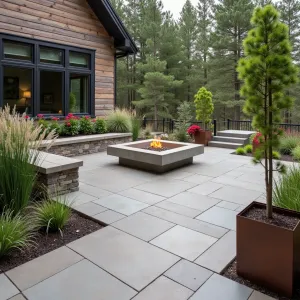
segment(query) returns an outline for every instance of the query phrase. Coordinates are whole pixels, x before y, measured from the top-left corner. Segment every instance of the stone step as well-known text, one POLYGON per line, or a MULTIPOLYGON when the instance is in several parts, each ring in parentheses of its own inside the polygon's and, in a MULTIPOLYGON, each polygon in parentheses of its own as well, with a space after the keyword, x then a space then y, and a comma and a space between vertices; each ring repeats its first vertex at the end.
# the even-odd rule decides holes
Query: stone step
POLYGON ((248 138, 239 138, 227 136, 214 136, 213 139, 213 141, 221 142, 232 143, 242 144, 246 145, 248 142, 248 138))
POLYGON ((242 147, 245 145, 241 143, 219 142, 220 141, 210 141, 208 144, 208 146, 212 147, 225 148, 232 149, 236 149, 240 147, 242 147))
POLYGON ((217 136, 219 136, 234 137, 239 138, 248 138, 254 133, 256 132, 252 131, 248 131, 232 130, 223 130, 225 131, 221 131, 217 132, 217 136))

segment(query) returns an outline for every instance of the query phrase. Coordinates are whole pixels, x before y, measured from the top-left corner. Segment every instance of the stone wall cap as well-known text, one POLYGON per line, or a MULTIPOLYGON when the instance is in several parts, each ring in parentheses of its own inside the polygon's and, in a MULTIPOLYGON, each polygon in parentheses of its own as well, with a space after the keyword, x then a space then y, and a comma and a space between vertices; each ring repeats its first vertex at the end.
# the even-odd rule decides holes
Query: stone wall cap
MULTIPOLYGON (((89 142, 95 141, 106 140, 122 138, 127 137, 131 137, 133 133, 109 133, 105 134, 86 135, 70 137, 56 139, 53 144, 52 146, 66 145, 73 144, 89 142)), ((42 142, 41 147, 45 147, 51 142, 46 140, 42 142)))
POLYGON ((50 174, 73 169, 83 166, 83 161, 81 160, 76 159, 62 156, 44 152, 40 151, 40 156, 37 163, 36 164, 37 170, 39 173, 46 174, 50 174))

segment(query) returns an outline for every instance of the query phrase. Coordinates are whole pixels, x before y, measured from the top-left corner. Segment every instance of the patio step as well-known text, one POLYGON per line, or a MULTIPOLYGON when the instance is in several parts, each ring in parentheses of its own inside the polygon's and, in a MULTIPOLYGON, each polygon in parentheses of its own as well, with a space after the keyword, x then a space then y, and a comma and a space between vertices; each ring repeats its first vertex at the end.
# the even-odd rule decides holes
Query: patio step
POLYGON ((240 147, 242 147, 245 145, 242 143, 237 143, 227 142, 213 141, 215 140, 208 142, 208 146, 212 147, 225 148, 232 149, 236 149, 240 147))
POLYGON ((245 144, 243 145, 247 144, 247 140, 249 139, 245 138, 241 138, 226 136, 215 136, 214 138, 213 136, 213 141, 219 142, 232 143, 241 144, 245 144))
POLYGON ((225 131, 221 131, 217 132, 217 136, 233 137, 238 138, 244 138, 248 139, 253 133, 255 133, 254 131, 250 131, 232 130, 223 130, 225 131))

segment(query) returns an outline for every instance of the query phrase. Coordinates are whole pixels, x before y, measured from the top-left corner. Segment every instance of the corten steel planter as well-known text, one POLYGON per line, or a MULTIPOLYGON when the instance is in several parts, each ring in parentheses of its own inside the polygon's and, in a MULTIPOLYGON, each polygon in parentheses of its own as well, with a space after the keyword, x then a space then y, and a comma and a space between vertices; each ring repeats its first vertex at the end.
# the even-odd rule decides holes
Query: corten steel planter
MULTIPOLYGON (((300 222, 291 230, 268 224, 245 217, 246 212, 254 207, 266 209, 266 205, 258 202, 253 202, 239 214, 237 216, 237 274, 255 283, 263 286, 288 297, 292 296, 294 283, 300 281, 300 222)), ((293 211, 274 207, 274 212, 292 216, 300 218, 300 213, 293 211)))
POLYGON ((206 146, 208 145, 209 141, 213 140, 212 139, 212 132, 209 130, 205 130, 207 131, 201 131, 196 133, 194 137, 195 137, 195 143, 198 144, 202 144, 206 146))

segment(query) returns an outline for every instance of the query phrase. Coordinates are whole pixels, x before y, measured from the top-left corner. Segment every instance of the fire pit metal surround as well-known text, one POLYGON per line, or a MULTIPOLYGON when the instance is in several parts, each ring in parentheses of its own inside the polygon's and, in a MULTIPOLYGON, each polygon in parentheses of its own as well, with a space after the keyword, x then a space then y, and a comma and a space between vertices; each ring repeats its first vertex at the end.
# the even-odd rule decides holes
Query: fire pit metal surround
POLYGON ((169 149, 160 152, 147 149, 153 140, 147 140, 145 141, 141 141, 109 146, 106 154, 119 157, 119 164, 125 166, 133 168, 140 169, 157 173, 162 173, 193 163, 193 157, 204 153, 204 145, 191 144, 167 141, 159 141, 162 143, 163 147, 169 149))

